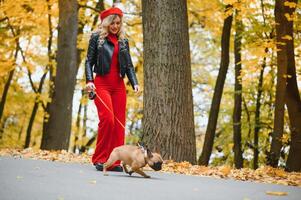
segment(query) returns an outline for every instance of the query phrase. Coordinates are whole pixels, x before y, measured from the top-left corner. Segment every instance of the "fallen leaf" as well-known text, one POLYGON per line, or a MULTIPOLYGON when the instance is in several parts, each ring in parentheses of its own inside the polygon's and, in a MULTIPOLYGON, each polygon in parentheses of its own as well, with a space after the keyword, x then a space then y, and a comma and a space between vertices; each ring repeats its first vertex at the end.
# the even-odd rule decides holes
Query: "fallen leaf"
POLYGON ((64 200, 64 197, 60 196, 56 199, 59 200, 64 200))
POLYGON ((231 167, 227 166, 224 166, 220 168, 220 172, 225 176, 228 176, 229 175, 231 171, 231 167))
POLYGON ((266 191, 266 194, 268 195, 281 196, 285 196, 289 194, 286 192, 272 191, 266 191))

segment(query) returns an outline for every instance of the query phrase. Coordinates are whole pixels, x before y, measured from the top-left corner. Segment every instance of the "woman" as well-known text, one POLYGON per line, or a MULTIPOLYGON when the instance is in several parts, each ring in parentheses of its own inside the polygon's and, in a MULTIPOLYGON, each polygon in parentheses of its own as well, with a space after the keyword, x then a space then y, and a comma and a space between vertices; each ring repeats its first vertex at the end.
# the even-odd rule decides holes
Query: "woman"
MULTIPOLYGON (((125 86, 123 80, 126 74, 135 92, 139 91, 138 83, 130 56, 128 41, 125 37, 122 22, 123 13, 119 8, 113 7, 115 8, 110 8, 100 13, 101 24, 100 28, 97 32, 93 33, 90 39, 85 66, 86 80, 87 81, 86 88, 89 91, 95 91, 96 95, 94 101, 97 108, 99 121, 98 128, 98 134, 95 152, 92 157, 92 162, 99 171, 103 171, 103 165, 107 160, 110 154, 115 147, 120 146, 124 144, 125 132, 126 93, 125 86), (93 71, 96 75, 94 80, 93 76, 93 71)), ((117 171, 123 171, 119 161, 108 170, 117 171)))

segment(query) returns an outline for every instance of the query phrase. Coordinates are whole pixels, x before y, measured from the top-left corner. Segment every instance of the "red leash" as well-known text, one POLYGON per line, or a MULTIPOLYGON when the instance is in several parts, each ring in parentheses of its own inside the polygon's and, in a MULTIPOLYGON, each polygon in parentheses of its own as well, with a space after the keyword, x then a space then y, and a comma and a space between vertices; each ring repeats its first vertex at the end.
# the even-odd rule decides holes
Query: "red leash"
MULTIPOLYGON (((127 129, 125 127, 120 120, 114 115, 114 113, 106 104, 96 92, 95 90, 95 94, 96 96, 101 102, 108 110, 108 111, 112 113, 114 117, 117 121, 124 129, 125 130, 127 129)), ((130 132, 129 134, 131 135, 130 132)))

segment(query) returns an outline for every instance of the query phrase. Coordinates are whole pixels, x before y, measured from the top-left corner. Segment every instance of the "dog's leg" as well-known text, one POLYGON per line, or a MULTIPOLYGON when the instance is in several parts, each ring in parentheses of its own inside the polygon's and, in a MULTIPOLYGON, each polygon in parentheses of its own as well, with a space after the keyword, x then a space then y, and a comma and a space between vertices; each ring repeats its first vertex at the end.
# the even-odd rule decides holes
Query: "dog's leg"
POLYGON ((103 171, 104 176, 108 176, 107 171, 107 169, 111 166, 118 160, 118 155, 117 157, 116 152, 114 152, 114 149, 106 163, 104 163, 103 168, 104 166, 103 171))
POLYGON ((150 178, 150 176, 146 174, 141 170, 138 168, 132 168, 132 170, 134 170, 129 173, 133 172, 131 173, 135 172, 146 178, 150 178))
POLYGON ((131 171, 130 170, 128 174, 131 176, 133 172, 134 174, 134 171, 132 170, 131 171))
POLYGON ((125 163, 122 163, 122 165, 124 169, 125 173, 129 174, 129 172, 125 163))

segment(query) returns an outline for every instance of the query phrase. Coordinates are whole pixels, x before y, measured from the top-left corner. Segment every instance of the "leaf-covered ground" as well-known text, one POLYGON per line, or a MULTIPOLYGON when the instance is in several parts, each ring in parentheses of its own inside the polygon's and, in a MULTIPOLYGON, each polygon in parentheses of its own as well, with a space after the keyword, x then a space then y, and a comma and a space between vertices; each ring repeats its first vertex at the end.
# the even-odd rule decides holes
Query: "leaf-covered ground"
MULTIPOLYGON (((163 172, 184 174, 189 175, 205 176, 218 178, 229 179, 234 179, 244 181, 252 181, 268 183, 280 184, 285 185, 296 186, 301 187, 301 173, 290 173, 286 172, 282 169, 276 168, 272 168, 267 166, 261 167, 256 170, 245 168, 239 170, 235 169, 229 166, 211 167, 192 165, 188 162, 182 162, 178 163, 171 160, 165 160, 163 167, 163 172)), ((65 151, 66 150, 58 151, 34 150, 30 148, 26 149, 0 149, 0 156, 11 156, 17 158, 40 159, 44 160, 64 162, 81 163, 91 163, 91 156, 86 154, 79 155, 65 151)), ((146 167, 145 170, 149 170, 151 169, 146 167)))

